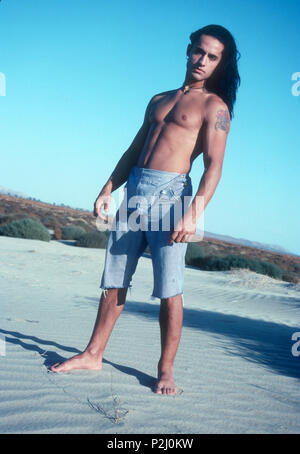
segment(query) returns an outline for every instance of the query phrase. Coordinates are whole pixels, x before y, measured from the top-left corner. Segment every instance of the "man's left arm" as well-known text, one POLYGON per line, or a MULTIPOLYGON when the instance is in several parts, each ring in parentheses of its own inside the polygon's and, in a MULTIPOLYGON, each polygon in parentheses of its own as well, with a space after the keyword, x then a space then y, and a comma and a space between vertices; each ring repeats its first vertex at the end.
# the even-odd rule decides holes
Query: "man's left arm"
POLYGON ((169 242, 187 242, 195 232, 198 220, 202 214, 213 195, 220 180, 222 173, 222 168, 227 138, 230 128, 230 115, 226 104, 221 101, 215 100, 211 100, 206 110, 206 116, 204 123, 202 146, 204 165, 204 171, 196 194, 191 204, 181 220, 176 225, 169 242))

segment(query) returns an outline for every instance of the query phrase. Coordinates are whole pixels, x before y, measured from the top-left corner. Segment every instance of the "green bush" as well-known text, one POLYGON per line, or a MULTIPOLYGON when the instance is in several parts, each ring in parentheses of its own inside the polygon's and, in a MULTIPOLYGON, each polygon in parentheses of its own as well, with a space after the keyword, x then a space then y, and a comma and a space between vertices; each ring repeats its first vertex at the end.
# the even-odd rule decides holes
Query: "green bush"
POLYGON ((203 260, 205 256, 204 250, 203 249, 199 244, 191 242, 192 243, 188 243, 187 249, 185 257, 185 261, 186 265, 202 267, 200 266, 203 264, 203 260))
POLYGON ((94 232, 89 232, 82 235, 80 237, 76 242, 76 246, 82 247, 95 248, 100 248, 105 249, 107 244, 107 237, 105 233, 100 231, 92 231, 94 232))
POLYGON ((0 214, 0 225, 5 223, 6 222, 7 222, 8 215, 3 215, 1 212, 0 214))
POLYGON ((50 241, 51 237, 47 229, 43 224, 38 221, 28 217, 23 219, 5 224, 0 227, 0 235, 30 239, 36 239, 44 241, 50 241))
POLYGON ((66 226, 61 228, 62 234, 62 239, 65 240, 78 240, 80 236, 81 236, 87 232, 81 227, 77 226, 66 226))
POLYGON ((229 270, 232 268, 244 268, 249 269, 257 273, 264 274, 277 279, 282 279, 283 271, 276 265, 272 263, 257 260, 247 257, 243 257, 235 255, 228 255, 224 257, 217 257, 213 256, 196 259, 194 262, 198 264, 193 265, 205 270, 215 271, 213 270, 222 271, 229 270))

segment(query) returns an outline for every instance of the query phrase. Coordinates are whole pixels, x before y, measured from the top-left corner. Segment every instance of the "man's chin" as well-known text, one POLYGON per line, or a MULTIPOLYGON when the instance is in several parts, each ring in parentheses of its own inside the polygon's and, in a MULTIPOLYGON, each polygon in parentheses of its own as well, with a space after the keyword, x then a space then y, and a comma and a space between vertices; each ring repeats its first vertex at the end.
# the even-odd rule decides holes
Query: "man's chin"
POLYGON ((202 75, 198 73, 194 72, 192 72, 190 76, 190 78, 191 82, 195 82, 205 80, 205 78, 203 74, 202 75))
POLYGON ((197 78, 191 78, 189 83, 190 85, 193 84, 203 81, 204 79, 201 78, 197 79, 199 78, 195 79, 197 78))

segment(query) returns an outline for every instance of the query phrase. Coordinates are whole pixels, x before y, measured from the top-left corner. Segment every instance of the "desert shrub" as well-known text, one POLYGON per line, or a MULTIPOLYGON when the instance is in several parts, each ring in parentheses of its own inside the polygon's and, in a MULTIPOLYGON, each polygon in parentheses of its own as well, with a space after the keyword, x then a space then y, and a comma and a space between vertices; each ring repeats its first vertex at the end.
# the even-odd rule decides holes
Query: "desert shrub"
MULTIPOLYGON (((18 221, 25 218, 24 213, 16 213, 12 214, 1 214, 0 217, 0 225, 2 225, 10 223, 16 221, 18 221)), ((36 218, 29 215, 25 217, 28 218, 34 220, 39 220, 36 218)))
POLYGON ((300 265, 298 263, 294 263, 292 264, 293 268, 292 270, 295 272, 299 272, 300 270, 300 265))
POLYGON ((0 227, 0 235, 30 239, 36 239, 44 241, 50 241, 51 237, 49 232, 43 224, 38 221, 28 217, 23 219, 5 224, 0 227))
POLYGON ((3 223, 7 222, 7 220, 8 216, 1 213, 0 214, 0 225, 5 224, 3 223))
POLYGON ((188 243, 187 249, 185 257, 185 262, 187 265, 194 266, 198 266, 202 264, 205 256, 204 250, 203 249, 199 244, 191 242, 192 243, 188 243))
POLYGON ((98 231, 93 231, 84 234, 80 236, 80 237, 76 242, 76 246, 82 247, 95 248, 100 248, 105 249, 107 244, 107 237, 104 232, 98 231))
POLYGON ((86 232, 82 227, 76 226, 66 226, 61 228, 62 234, 62 239, 67 240, 77 240, 79 239, 81 235, 85 234, 86 232))
POLYGON ((264 274, 277 279, 282 279, 283 271, 276 265, 272 263, 257 260, 247 257, 243 257, 235 255, 228 255, 224 257, 217 257, 213 256, 209 257, 205 257, 200 263, 203 270, 218 270, 220 271, 229 270, 232 268, 246 268, 257 273, 264 274))
POLYGON ((284 281, 297 284, 298 282, 299 284, 299 278, 296 278, 298 277, 291 274, 287 273, 285 274, 283 274, 282 279, 284 281))

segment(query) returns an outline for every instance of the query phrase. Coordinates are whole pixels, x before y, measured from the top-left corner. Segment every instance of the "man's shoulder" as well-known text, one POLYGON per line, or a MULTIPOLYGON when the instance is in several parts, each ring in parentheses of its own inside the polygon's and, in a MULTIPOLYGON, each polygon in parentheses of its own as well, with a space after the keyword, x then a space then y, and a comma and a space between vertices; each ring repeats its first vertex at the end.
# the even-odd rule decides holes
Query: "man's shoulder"
POLYGON ((170 90, 166 91, 156 94, 151 98, 151 102, 153 102, 157 101, 163 97, 164 97, 171 94, 175 94, 178 89, 172 89, 174 90, 170 90))
POLYGON ((217 95, 213 93, 209 93, 207 97, 205 107, 205 118, 207 122, 214 121, 215 117, 219 118, 220 117, 225 118, 228 123, 230 123, 230 113, 227 104, 217 95))
POLYGON ((207 100, 205 112, 205 122, 214 126, 217 131, 218 128, 228 133, 230 129, 230 125, 231 121, 230 114, 228 107, 224 101, 220 97, 215 94, 211 94, 207 100))
POLYGON ((209 93, 207 94, 206 103, 206 107, 209 109, 214 109, 216 108, 228 110, 228 108, 226 104, 222 99, 222 98, 214 93, 209 93))

